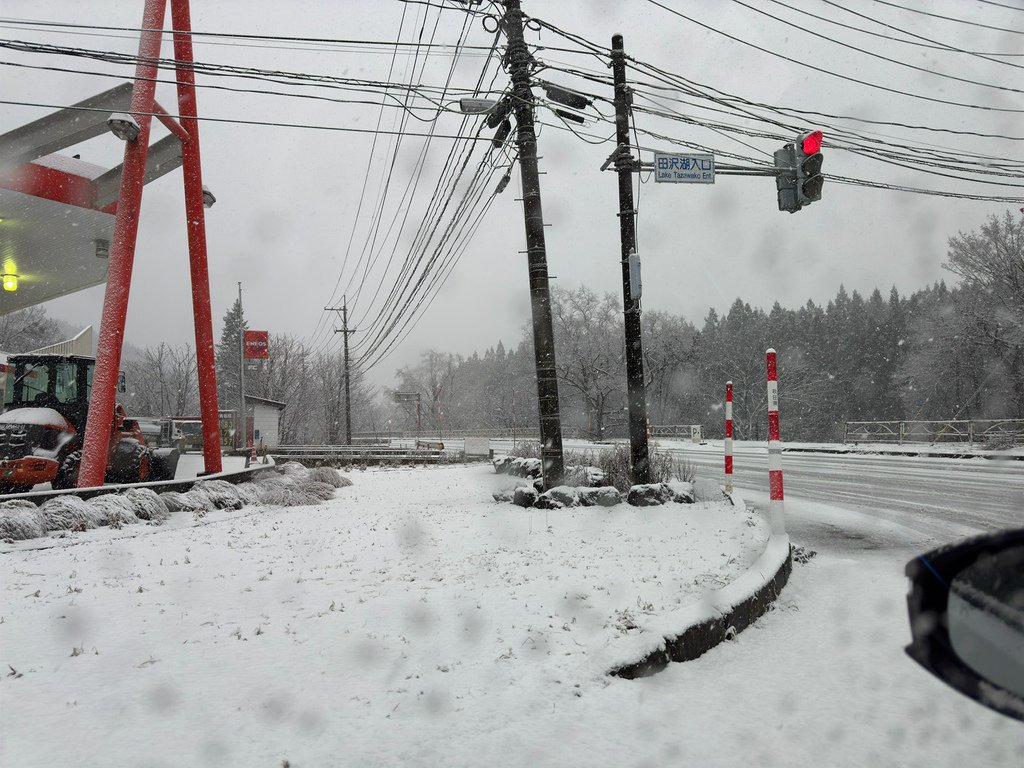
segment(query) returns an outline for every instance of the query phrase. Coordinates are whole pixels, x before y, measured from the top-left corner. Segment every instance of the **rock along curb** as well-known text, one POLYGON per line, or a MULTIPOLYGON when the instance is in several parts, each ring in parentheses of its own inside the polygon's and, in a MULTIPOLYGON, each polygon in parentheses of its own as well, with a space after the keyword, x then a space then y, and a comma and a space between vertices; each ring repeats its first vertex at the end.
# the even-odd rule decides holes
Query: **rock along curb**
POLYGON ((627 679, 649 676, 663 670, 669 663, 693 660, 727 639, 742 631, 767 611, 787 583, 792 567, 792 554, 788 536, 784 534, 770 536, 764 552, 742 576, 721 589, 711 593, 696 604, 684 609, 680 620, 688 627, 675 636, 666 636, 664 646, 650 653, 639 661, 612 669, 609 674, 627 679))

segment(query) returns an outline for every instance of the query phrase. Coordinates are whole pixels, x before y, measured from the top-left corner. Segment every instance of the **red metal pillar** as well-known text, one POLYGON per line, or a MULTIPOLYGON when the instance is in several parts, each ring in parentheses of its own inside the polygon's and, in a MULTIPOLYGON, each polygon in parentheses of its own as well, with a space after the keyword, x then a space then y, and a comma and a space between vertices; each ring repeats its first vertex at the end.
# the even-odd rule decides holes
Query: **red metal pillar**
POLYGON ((129 111, 139 124, 140 132, 136 140, 126 142, 122 178, 115 222, 98 344, 98 352, 86 429, 78 487, 102 486, 106 467, 130 287, 148 148, 157 73, 155 60, 159 57, 166 0, 146 0, 139 43, 139 55, 129 111))
POLYGON ((733 382, 729 380, 726 384, 725 419, 724 457, 725 489, 726 493, 731 494, 733 489, 733 382))
POLYGON ((785 533, 784 494, 782 463, 782 448, 779 417, 779 400, 777 374, 777 357, 775 349, 769 348, 766 352, 768 418, 769 437, 768 448, 768 457, 770 500, 769 516, 773 535, 785 533))
POLYGON ((190 138, 182 143, 184 188, 196 345, 198 378, 203 434, 205 472, 210 473, 222 470, 213 331, 211 313, 204 212, 195 77, 192 67, 193 53, 189 0, 171 0, 174 48, 177 67, 179 119, 190 138))

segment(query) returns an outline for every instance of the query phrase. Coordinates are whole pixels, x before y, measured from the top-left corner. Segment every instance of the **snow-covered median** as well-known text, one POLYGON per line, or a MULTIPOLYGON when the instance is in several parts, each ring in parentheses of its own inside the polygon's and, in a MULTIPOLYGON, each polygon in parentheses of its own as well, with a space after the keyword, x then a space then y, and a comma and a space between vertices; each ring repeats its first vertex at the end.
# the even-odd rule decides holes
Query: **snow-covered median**
MULTIPOLYGON (((763 552, 769 529, 757 515, 723 502, 638 508, 625 505, 554 510, 523 509, 491 500, 495 477, 489 465, 362 472, 338 498, 311 507, 224 511, 196 526, 153 528, 153 535, 125 537, 115 530, 94 530, 74 545, 1 554, 4 610, 0 630, 0 663, 15 671, 2 680, 4 762, 14 765, 282 765, 431 765, 475 762, 445 736, 453 729, 486 734, 499 723, 519 722, 528 740, 530 723, 609 686, 608 669, 656 645, 672 615, 743 574, 763 552)), ((495 764, 529 765, 534 748, 495 764)))

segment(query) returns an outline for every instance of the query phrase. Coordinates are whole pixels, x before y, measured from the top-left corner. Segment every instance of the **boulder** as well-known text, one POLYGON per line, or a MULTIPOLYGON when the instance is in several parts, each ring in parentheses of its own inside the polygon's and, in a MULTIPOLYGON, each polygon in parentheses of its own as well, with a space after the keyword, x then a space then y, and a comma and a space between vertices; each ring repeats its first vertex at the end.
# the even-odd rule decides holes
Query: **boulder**
POLYGON ((597 492, 595 496, 596 503, 603 507, 612 507, 622 502, 622 495, 619 490, 612 486, 605 486, 595 489, 597 492))
POLYGON ((654 506, 663 504, 672 499, 672 493, 667 484, 659 483, 632 485, 627 495, 627 501, 630 505, 637 506, 654 506))
POLYGON ((520 486, 515 489, 513 497, 513 503, 522 507, 532 507, 537 502, 539 495, 537 489, 532 486, 520 486))
POLYGON ((579 496, 579 489, 569 486, 557 486, 541 494, 540 500, 548 496, 552 501, 560 503, 560 507, 549 507, 552 508, 572 507, 580 505, 579 496))
POLYGON ((492 493, 492 497, 496 502, 503 503, 513 502, 515 488, 504 488, 492 493))
POLYGON ((666 484, 672 496, 672 500, 679 503, 691 504, 695 502, 695 493, 693 484, 685 481, 674 481, 666 484))

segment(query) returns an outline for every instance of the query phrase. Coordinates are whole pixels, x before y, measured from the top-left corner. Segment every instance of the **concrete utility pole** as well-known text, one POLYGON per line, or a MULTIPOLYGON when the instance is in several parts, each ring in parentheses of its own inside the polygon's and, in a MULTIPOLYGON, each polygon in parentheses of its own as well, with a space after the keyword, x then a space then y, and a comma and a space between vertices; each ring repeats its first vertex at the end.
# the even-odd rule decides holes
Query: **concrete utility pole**
POLYGON ((244 324, 242 320, 244 316, 242 301, 242 283, 238 281, 238 297, 240 313, 239 340, 240 367, 239 372, 239 427, 236 433, 236 447, 241 448, 246 446, 247 426, 247 414, 245 398, 244 375, 245 364, 244 343, 244 324))
POLYGON ((625 61, 622 35, 614 35, 612 39, 612 62, 615 96, 617 153, 615 159, 619 188, 621 253, 628 411, 633 482, 637 484, 652 483, 647 429, 646 390, 645 385, 641 328, 640 285, 632 285, 634 277, 639 284, 639 257, 636 251, 635 213, 632 187, 634 163, 629 137, 631 94, 626 84, 625 61), (631 276, 631 266, 636 274, 631 276))
POLYGON ((543 475, 546 488, 561 484, 564 473, 564 465, 549 281, 537 157, 537 143, 534 125, 533 99, 530 87, 530 73, 532 58, 525 43, 523 30, 524 20, 519 0, 504 0, 506 12, 503 23, 508 40, 508 58, 513 89, 512 98, 517 127, 516 140, 519 153, 527 247, 536 366, 543 475))
MULTIPOLYGON (((343 305, 340 310, 342 319, 342 328, 333 332, 343 334, 343 363, 344 369, 343 373, 345 400, 345 445, 352 445, 351 415, 350 400, 350 369, 349 346, 349 335, 356 330, 348 328, 347 313, 347 297, 343 297, 343 305)), ((325 307, 325 311, 340 311, 336 308, 329 309, 325 307)))

